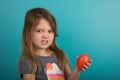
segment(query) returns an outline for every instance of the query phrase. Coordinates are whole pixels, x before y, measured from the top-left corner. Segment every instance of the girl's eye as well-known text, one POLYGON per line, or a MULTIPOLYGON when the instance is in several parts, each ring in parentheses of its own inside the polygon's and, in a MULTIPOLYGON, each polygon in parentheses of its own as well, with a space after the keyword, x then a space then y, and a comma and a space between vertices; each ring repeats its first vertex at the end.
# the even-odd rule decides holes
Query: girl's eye
POLYGON ((51 30, 47 31, 50 33, 55 33, 51 30))
POLYGON ((42 30, 36 30, 36 32, 42 32, 42 30))

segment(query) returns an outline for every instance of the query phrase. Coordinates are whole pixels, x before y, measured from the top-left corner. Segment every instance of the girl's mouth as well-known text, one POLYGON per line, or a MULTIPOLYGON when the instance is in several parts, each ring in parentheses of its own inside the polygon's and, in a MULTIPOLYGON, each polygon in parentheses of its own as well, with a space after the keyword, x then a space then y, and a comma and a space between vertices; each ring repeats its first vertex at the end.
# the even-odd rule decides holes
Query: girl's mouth
POLYGON ((48 42, 48 40, 43 40, 41 41, 42 45, 46 45, 48 42))

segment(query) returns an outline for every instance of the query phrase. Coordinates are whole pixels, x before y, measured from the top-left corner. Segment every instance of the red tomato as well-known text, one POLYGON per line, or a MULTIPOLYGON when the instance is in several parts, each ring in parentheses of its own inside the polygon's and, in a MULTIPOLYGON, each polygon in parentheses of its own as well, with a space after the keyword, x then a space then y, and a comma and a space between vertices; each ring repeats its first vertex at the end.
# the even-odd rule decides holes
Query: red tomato
POLYGON ((85 54, 82 54, 82 55, 78 57, 77 62, 77 68, 81 70, 84 66, 85 65, 89 62, 90 62, 90 58, 89 55, 85 54))

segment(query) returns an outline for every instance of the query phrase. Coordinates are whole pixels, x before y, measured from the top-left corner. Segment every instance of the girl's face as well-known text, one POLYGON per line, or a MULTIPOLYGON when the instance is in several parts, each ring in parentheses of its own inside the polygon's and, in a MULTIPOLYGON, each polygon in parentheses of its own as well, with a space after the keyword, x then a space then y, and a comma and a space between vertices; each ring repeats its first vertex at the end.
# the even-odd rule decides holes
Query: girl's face
POLYGON ((54 37, 54 33, 51 27, 48 22, 44 19, 40 19, 38 24, 35 28, 32 33, 33 33, 32 36, 32 42, 34 46, 38 49, 46 49, 52 44, 54 37))

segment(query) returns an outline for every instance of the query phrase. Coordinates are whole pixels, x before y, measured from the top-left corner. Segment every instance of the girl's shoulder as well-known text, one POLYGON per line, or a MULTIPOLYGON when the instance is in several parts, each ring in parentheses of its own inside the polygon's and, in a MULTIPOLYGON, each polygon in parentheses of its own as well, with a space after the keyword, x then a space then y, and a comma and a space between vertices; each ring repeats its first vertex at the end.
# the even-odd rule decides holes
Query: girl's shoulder
POLYGON ((28 58, 22 57, 19 62, 21 64, 28 65, 32 65, 32 63, 28 58))

